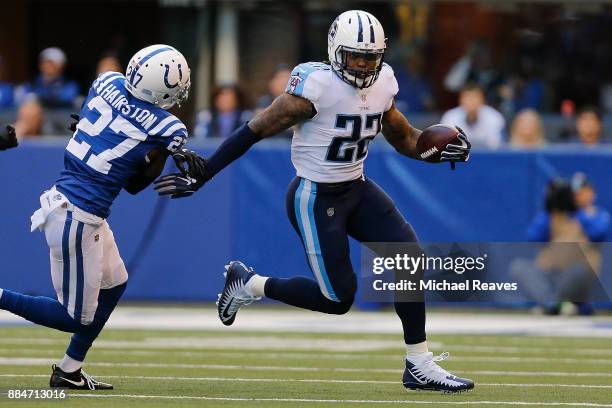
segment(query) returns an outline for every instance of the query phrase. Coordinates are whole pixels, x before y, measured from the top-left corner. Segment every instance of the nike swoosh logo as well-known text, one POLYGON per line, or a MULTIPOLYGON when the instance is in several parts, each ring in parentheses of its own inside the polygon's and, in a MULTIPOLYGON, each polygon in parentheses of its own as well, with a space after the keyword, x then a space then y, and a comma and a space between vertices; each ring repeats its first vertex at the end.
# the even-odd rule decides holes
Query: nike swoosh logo
POLYGON ((234 300, 235 299, 231 299, 231 301, 227 304, 222 313, 222 317, 226 318, 227 319, 231 318, 232 316, 226 313, 232 304, 234 300))
POLYGON ((62 379, 76 386, 81 387, 85 385, 85 381, 82 379, 81 378, 80 382, 76 382, 68 379, 64 377, 59 377, 62 379))

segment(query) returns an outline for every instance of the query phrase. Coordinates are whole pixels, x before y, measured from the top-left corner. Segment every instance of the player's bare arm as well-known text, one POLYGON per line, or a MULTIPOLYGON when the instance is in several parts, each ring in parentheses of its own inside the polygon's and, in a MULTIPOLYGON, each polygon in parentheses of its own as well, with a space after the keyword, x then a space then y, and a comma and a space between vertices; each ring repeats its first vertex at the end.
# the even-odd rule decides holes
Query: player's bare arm
POLYGON ((417 142, 422 132, 411 125, 403 114, 398 110, 393 102, 392 107, 382 116, 382 132, 385 138, 400 154, 419 160, 420 158, 417 149, 417 142))
POLYGON ((310 119, 316 114, 316 110, 311 102, 304 98, 286 93, 276 98, 270 106, 256 116, 248 123, 248 127, 256 134, 262 138, 270 137, 282 132, 302 121, 310 119))

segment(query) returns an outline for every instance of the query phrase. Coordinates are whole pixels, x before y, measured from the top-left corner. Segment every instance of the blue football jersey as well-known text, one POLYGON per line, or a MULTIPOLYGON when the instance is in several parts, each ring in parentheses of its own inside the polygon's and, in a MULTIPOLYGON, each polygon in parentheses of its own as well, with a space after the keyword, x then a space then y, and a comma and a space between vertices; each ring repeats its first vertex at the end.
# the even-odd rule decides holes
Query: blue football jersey
POLYGON ((56 188, 61 192, 75 205, 83 210, 103 218, 108 217, 111 204, 130 178, 141 171, 146 164, 146 154, 154 149, 167 149, 171 152, 178 151, 184 144, 187 137, 186 127, 181 121, 169 112, 150 103, 140 100, 129 93, 125 87, 125 78, 121 73, 107 72, 100 75, 93 83, 80 113, 80 119, 73 137, 68 143, 64 158, 64 169, 56 182, 56 188))

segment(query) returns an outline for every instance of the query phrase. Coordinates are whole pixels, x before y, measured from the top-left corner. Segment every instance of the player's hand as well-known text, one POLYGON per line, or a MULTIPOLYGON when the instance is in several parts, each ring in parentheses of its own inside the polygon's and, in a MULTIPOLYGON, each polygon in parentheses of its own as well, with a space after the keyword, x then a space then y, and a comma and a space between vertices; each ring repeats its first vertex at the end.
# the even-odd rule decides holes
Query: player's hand
POLYGON ((448 161, 451 165, 451 169, 454 170, 456 162, 466 162, 469 160, 471 145, 465 132, 459 127, 455 126, 459 132, 457 137, 462 144, 450 144, 446 145, 445 149, 441 153, 440 162, 448 161))
POLYGON ((73 121, 68 127, 68 128, 71 132, 75 132, 77 128, 77 126, 80 120, 80 116, 78 114, 74 113, 70 114, 70 116, 73 121))
POLYGON ((18 143, 14 127, 10 125, 6 125, 6 132, 0 132, 0 151, 6 150, 12 148, 17 147, 18 143))
POLYGON ((155 185, 154 190, 161 196, 169 195, 173 199, 186 197, 190 196, 198 190, 204 183, 197 180, 187 175, 180 173, 172 173, 157 179, 154 183, 155 185))
POLYGON ((207 163, 205 159, 199 156, 196 152, 186 149, 182 149, 172 155, 174 161, 178 169, 184 176, 188 176, 197 180, 202 180, 205 182, 212 178, 207 169, 207 163))

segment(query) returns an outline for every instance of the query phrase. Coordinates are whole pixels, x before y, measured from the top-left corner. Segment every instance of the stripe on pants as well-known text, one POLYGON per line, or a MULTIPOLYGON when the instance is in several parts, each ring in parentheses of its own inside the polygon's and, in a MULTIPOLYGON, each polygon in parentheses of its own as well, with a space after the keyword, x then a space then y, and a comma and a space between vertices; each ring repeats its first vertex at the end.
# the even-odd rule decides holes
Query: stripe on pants
POLYGON ((324 296, 333 301, 339 302, 339 300, 334 292, 326 272, 318 237, 314 214, 314 207, 316 195, 316 184, 311 182, 310 180, 302 179, 295 195, 295 208, 296 216, 306 251, 309 263, 321 290, 324 296))
POLYGON ((75 318, 75 309, 77 293, 77 256, 75 246, 76 248, 76 238, 79 222, 74 219, 70 226, 68 247, 69 249, 69 286, 67 303, 65 305, 67 311, 71 317, 75 318))
POLYGON ((62 290, 62 303, 65 308, 68 304, 69 292, 70 270, 70 253, 69 248, 70 242, 70 232, 72 220, 72 212, 67 210, 67 213, 63 231, 62 240, 63 273, 62 290))
POLYGON ((84 275, 83 263, 82 242, 84 223, 78 222, 76 233, 75 245, 76 255, 76 296, 74 310, 74 319, 79 323, 81 323, 82 310, 83 306, 84 275))

